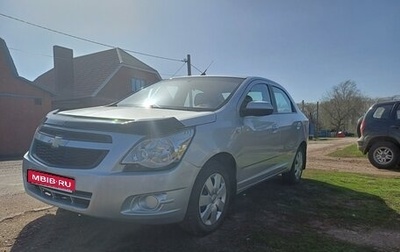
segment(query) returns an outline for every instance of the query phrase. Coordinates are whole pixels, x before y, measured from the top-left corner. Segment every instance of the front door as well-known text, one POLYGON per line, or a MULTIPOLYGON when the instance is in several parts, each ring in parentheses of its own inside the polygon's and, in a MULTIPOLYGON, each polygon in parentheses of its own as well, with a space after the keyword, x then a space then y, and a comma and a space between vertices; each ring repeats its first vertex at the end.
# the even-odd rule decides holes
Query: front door
MULTIPOLYGON (((247 116, 241 117, 241 126, 236 143, 238 151, 237 161, 238 169, 238 190, 244 189, 261 180, 278 173, 279 165, 279 156, 283 147, 282 145, 280 127, 277 117, 278 115, 274 113, 273 114, 264 116, 247 116)), ((271 102, 271 96, 267 83, 253 83, 246 94, 243 98, 240 106, 243 107, 250 101, 258 101, 271 102)))

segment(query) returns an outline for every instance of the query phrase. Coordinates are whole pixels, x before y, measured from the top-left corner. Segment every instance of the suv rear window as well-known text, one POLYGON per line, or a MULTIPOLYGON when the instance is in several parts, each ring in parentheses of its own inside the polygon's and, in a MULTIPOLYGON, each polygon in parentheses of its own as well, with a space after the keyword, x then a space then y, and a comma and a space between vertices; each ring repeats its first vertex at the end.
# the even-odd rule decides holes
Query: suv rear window
POLYGON ((378 107, 377 107, 372 117, 376 119, 388 119, 390 114, 390 111, 392 107, 392 105, 382 105, 378 107))

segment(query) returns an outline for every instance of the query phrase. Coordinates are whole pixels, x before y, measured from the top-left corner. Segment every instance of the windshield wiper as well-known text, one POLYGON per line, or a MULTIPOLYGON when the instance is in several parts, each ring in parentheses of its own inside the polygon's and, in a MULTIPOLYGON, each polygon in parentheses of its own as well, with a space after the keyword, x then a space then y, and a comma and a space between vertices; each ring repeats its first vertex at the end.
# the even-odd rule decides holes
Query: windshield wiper
POLYGON ((163 108, 163 107, 157 104, 152 104, 151 103, 150 108, 163 108))

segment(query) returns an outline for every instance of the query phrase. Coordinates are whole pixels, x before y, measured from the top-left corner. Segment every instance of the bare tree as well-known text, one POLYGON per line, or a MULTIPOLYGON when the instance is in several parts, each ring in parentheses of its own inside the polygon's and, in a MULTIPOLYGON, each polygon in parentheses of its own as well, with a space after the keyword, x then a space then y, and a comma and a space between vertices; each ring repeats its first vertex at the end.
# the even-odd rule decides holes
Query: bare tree
POLYGON ((343 82, 338 85, 333 87, 331 91, 329 91, 322 101, 321 106, 325 119, 329 120, 329 124, 331 128, 337 132, 341 130, 354 130, 358 118, 365 112, 367 104, 369 99, 363 96, 354 81, 348 80, 343 82))
POLYGON ((307 116, 310 121, 311 122, 315 123, 316 122, 317 114, 316 116, 317 110, 317 104, 315 103, 304 103, 300 106, 302 107, 302 112, 307 116))

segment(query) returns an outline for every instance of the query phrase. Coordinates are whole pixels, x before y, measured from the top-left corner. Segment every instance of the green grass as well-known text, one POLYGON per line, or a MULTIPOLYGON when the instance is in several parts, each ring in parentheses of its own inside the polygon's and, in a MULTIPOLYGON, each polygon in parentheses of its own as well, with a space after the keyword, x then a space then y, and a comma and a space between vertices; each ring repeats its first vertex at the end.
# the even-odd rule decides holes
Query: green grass
POLYGON ((245 200, 242 204, 246 205, 246 209, 252 208, 255 212, 251 214, 251 219, 259 220, 268 219, 271 223, 251 224, 248 237, 244 244, 240 244, 241 247, 246 245, 249 251, 294 251, 298 252, 319 251, 376 251, 375 249, 363 244, 350 243, 332 236, 323 231, 341 229, 359 232, 363 230, 394 230, 400 233, 400 177, 377 176, 333 171, 311 170, 306 169, 301 184, 294 186, 283 186, 279 180, 274 180, 257 185, 254 189, 249 190, 244 199, 239 199, 239 202, 245 200))
MULTIPOLYGON (((278 180, 267 182, 258 186, 246 196, 261 206, 259 210, 268 213, 263 215, 255 214, 254 218, 263 219, 268 214, 279 220, 272 221, 272 226, 264 225, 257 228, 253 227, 243 247, 249 248, 243 251, 294 251, 298 252, 325 251, 335 252, 340 251, 378 251, 374 248, 362 242, 345 241, 329 234, 328 230, 345 230, 356 233, 360 237, 372 230, 392 230, 392 232, 400 233, 400 177, 392 177, 343 172, 306 169, 303 175, 303 180, 299 185, 286 187, 281 185, 278 180)), ((364 157, 358 149, 355 143, 330 154, 330 156, 344 158, 357 158, 364 157)))
POLYGON ((376 250, 364 246, 354 245, 344 241, 338 241, 334 239, 316 233, 312 231, 302 231, 301 233, 288 235, 284 235, 267 231, 269 236, 266 236, 264 232, 259 232, 253 236, 253 243, 258 244, 264 244, 268 245, 269 250, 259 250, 262 251, 284 251, 309 252, 313 251, 336 252, 340 252, 344 251, 349 252, 371 252, 376 250))
POLYGON ((357 144, 351 144, 342 149, 337 150, 329 154, 328 156, 335 157, 354 158, 366 158, 366 157, 362 152, 358 150, 357 144))
MULTIPOLYGON (((332 200, 340 202, 344 207, 348 202, 350 207, 345 207, 352 212, 352 216, 362 221, 373 222, 378 225, 384 223, 390 224, 392 221, 396 221, 400 212, 400 177, 392 177, 372 175, 359 174, 340 172, 334 172, 314 170, 307 170, 304 175, 304 178, 308 178, 323 183, 329 184, 335 192, 335 196, 332 200), (356 209, 352 206, 358 206, 356 209)), ((348 213, 337 213, 344 218, 348 217, 348 213)))

